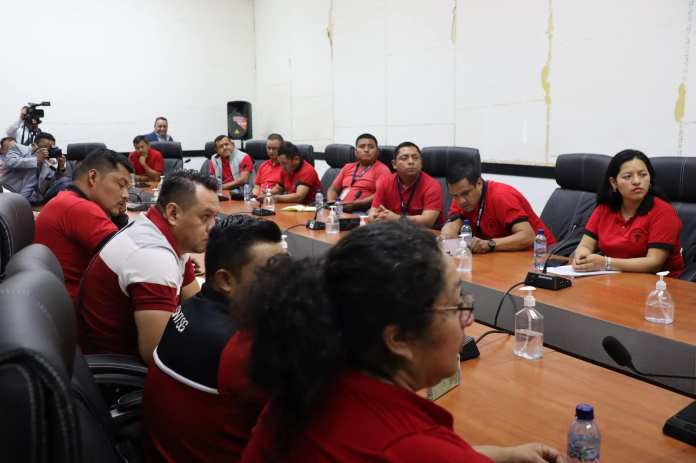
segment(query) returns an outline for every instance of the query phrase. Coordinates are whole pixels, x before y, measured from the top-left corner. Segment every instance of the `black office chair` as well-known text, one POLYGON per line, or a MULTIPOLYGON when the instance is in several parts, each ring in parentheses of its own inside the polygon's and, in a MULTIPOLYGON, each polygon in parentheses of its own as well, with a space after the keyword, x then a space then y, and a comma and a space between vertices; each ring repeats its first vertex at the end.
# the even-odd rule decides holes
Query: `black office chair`
POLYGON ((449 166, 462 162, 475 162, 480 164, 481 160, 479 150, 475 148, 463 147, 424 147, 422 151, 423 170, 437 180, 442 188, 443 206, 442 214, 446 217, 452 199, 448 193, 446 178, 449 166))
POLYGON ((215 148, 215 143, 212 141, 208 141, 210 142, 206 142, 204 149, 204 156, 208 159, 209 159, 216 153, 215 148))
POLYGON ((395 149, 396 147, 392 145, 380 145, 379 148, 380 151, 378 159, 382 162, 389 167, 390 171, 395 172, 393 167, 392 162, 394 155, 395 149))
POLYGON ((254 163, 254 170, 257 171, 260 164, 264 161, 268 159, 266 152, 266 140, 250 140, 245 143, 244 150, 252 159, 254 163))
POLYGON ((181 144, 180 142, 151 142, 150 146, 154 149, 162 153, 164 160, 164 170, 163 174, 165 176, 174 171, 183 169, 183 154, 181 144))
POLYGON ((321 181, 323 191, 325 194, 338 175, 342 167, 346 164, 355 161, 355 149, 352 145, 346 144, 331 144, 326 146, 324 153, 324 160, 329 166, 329 167, 322 176, 321 181))
POLYGON ((313 166, 315 166, 314 149, 313 145, 307 144, 297 144, 298 151, 304 160, 305 160, 313 166))
POLYGON ((103 143, 89 142, 87 143, 76 143, 68 144, 66 148, 66 159, 74 172, 77 165, 80 162, 90 153, 96 149, 103 149, 107 146, 103 143))
POLYGON ((34 217, 30 203, 23 197, 17 193, 4 192, 0 197, 0 255, 2 258, 0 261, 0 275, 4 275, 7 264, 13 255, 32 242, 34 235, 34 217))
POLYGON ((667 196, 682 221, 683 226, 680 236, 686 268, 680 277, 685 280, 696 281, 696 158, 690 157, 673 157, 652 157, 651 162, 655 170, 655 187, 667 196))
POLYGON ((64 275, 61 267, 54 253, 46 246, 42 244, 34 243, 25 247, 18 252, 10 259, 5 271, 6 278, 25 271, 44 270, 49 272, 56 276, 59 281, 63 281, 64 275))
POLYGON ((556 161, 555 173, 556 181, 559 186, 552 194, 544 207, 540 217, 544 223, 555 236, 557 243, 552 249, 555 254, 568 256, 575 250, 583 235, 585 225, 596 205, 596 195, 610 161, 610 156, 599 154, 580 153, 576 154, 565 154, 559 155, 556 161))

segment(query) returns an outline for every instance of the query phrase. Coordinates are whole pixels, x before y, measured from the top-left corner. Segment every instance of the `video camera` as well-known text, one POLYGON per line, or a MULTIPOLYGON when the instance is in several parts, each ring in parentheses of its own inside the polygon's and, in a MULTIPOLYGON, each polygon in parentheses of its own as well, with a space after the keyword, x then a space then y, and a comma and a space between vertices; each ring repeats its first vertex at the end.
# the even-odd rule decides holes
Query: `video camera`
POLYGON ((62 153, 61 148, 57 147, 50 147, 48 151, 48 158, 58 158, 62 156, 62 153))
POLYGON ((44 110, 37 108, 42 107, 50 107, 51 103, 48 101, 44 101, 40 103, 27 103, 27 110, 25 118, 25 125, 30 126, 35 119, 37 125, 41 123, 41 118, 45 117, 44 110))

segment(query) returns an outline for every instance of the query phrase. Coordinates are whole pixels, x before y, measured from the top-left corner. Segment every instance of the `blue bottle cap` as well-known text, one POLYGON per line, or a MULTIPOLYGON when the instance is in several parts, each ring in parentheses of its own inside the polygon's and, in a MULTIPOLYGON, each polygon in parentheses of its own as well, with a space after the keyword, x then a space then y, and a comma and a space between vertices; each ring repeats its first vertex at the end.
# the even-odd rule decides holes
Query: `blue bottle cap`
POLYGON ((541 235, 545 234, 544 230, 541 228, 540 227, 537 231, 537 234, 543 234, 541 235))
POLYGON ((465 225, 469 225, 470 223, 469 219, 464 219, 463 224, 465 225))
POLYGON ((594 416, 594 411, 592 406, 588 404, 582 404, 576 405, 576 417, 581 420, 593 420, 594 416))

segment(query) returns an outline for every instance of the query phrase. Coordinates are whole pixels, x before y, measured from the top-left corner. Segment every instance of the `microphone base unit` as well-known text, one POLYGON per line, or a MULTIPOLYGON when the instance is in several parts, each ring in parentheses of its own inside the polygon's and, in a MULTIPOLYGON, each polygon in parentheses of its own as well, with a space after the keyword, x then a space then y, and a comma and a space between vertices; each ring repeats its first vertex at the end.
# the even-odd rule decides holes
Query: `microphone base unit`
POLYGON ((529 272, 525 280, 525 285, 543 289, 558 290, 571 287, 572 285, 572 280, 558 275, 554 275, 546 273, 529 272))
POLYGON ((470 336, 466 336, 464 343, 460 351, 460 361, 464 361, 480 357, 480 352, 478 348, 474 338, 470 336))
POLYGON ((275 212, 267 209, 261 208, 253 208, 252 213, 252 215, 261 217, 266 216, 271 216, 275 215, 275 212))
MULTIPOLYGON (((358 227, 360 224, 360 218, 339 218, 339 231, 348 231, 358 227)), ((311 230, 325 230, 326 226, 325 222, 320 221, 312 219, 307 222, 306 227, 311 230)))
POLYGON ((666 435, 692 446, 696 446, 696 401, 686 407, 666 421, 663 427, 663 433, 666 435))

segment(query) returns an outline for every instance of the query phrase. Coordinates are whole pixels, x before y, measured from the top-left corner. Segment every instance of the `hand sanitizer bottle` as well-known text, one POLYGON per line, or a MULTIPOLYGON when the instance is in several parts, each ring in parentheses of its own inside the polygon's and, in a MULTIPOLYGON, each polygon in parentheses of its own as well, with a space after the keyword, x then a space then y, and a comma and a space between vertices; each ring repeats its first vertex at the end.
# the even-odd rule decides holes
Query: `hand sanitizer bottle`
POLYGON ((664 324, 671 324, 674 319, 674 305, 673 300, 667 289, 667 285, 663 278, 670 273, 667 271, 657 272, 660 279, 656 282, 655 289, 648 294, 645 305, 645 319, 651 323, 664 324))
POLYGON ((515 326, 514 333, 515 335, 514 354, 520 357, 531 360, 539 359, 543 357, 543 316, 535 307, 535 299, 531 292, 537 288, 530 286, 526 286, 520 289, 529 293, 524 297, 524 304, 522 309, 515 314, 515 326))

